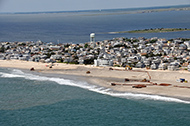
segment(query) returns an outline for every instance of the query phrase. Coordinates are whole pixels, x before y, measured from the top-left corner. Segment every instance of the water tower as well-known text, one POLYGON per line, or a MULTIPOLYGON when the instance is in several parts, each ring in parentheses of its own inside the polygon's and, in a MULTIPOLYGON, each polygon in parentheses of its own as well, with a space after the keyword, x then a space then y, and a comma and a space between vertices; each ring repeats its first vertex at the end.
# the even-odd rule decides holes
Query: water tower
POLYGON ((95 46, 95 33, 91 33, 90 35, 90 39, 91 47, 94 48, 95 46))
POLYGON ((91 43, 95 43, 95 33, 91 33, 90 36, 90 41, 91 43))

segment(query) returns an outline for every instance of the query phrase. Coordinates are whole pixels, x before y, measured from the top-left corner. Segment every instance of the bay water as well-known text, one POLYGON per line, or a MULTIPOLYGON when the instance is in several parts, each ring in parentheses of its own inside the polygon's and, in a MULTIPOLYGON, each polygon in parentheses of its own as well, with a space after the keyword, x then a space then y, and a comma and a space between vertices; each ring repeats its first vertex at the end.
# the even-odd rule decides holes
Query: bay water
POLYGON ((134 33, 112 34, 108 34, 108 32, 126 31, 135 30, 140 30, 154 28, 190 28, 190 11, 168 11, 164 12, 145 13, 127 14, 107 14, 101 13, 95 14, 91 12, 85 12, 59 13, 51 13, 29 14, 0 14, 0 41, 8 41, 12 42, 17 41, 35 41, 40 40, 44 42, 65 43, 82 43, 90 41, 89 36, 93 31, 96 35, 96 40, 99 41, 110 39, 118 37, 124 37, 128 38, 135 37, 143 37, 147 38, 156 37, 169 39, 182 37, 185 38, 189 38, 190 34, 190 31, 175 32, 161 33, 134 33))

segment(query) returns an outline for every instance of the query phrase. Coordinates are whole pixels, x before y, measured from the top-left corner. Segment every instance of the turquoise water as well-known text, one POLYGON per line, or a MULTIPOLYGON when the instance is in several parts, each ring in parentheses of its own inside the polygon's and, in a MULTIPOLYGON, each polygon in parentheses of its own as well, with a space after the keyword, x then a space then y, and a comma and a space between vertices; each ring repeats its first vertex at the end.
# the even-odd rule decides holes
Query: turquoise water
POLYGON ((146 126, 190 126, 190 102, 183 100, 161 96, 145 95, 140 94, 122 93, 114 92, 108 89, 89 84, 83 81, 75 81, 70 79, 66 79, 54 76, 54 77, 25 72, 15 69, 10 69, 0 68, 0 126, 76 126, 80 125, 83 126, 111 126, 109 125, 124 126, 128 125, 133 126, 147 125, 146 126))

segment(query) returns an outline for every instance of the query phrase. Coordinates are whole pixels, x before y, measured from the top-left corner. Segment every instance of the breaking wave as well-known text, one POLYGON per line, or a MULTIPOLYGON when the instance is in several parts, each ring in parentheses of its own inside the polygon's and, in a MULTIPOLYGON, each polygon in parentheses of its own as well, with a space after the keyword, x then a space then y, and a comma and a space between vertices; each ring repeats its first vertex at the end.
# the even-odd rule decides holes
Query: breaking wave
POLYGON ((128 92, 121 93, 115 92, 108 88, 102 87, 97 86, 89 84, 86 82, 78 82, 67 79, 51 77, 48 77, 31 74, 25 73, 20 70, 14 69, 9 73, 1 72, 0 73, 0 77, 7 78, 24 78, 29 80, 46 81, 50 81, 55 82, 61 85, 65 85, 79 87, 91 91, 107 95, 109 95, 114 97, 118 97, 128 99, 137 99, 150 100, 163 101, 170 102, 174 102, 190 104, 190 101, 181 100, 176 98, 162 96, 156 95, 143 94, 127 93, 128 92))

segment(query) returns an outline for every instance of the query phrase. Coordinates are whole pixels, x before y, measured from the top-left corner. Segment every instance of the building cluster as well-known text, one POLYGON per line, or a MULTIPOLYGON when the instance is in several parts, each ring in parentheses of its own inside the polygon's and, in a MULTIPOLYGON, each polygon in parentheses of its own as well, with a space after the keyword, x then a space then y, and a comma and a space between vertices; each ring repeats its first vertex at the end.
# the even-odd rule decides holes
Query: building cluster
POLYGON ((119 67, 128 65, 132 67, 143 68, 166 70, 166 69, 171 70, 176 70, 180 68, 183 68, 187 70, 190 69, 189 62, 190 64, 190 39, 183 39, 183 38, 167 40, 154 37, 149 39, 141 38, 115 38, 111 40, 107 40, 95 42, 89 42, 85 43, 77 44, 66 43, 62 44, 44 43, 40 41, 34 42, 0 42, 0 60, 9 60, 13 59, 47 63, 54 62, 58 62, 78 64, 93 64, 96 66, 117 66, 119 67))

